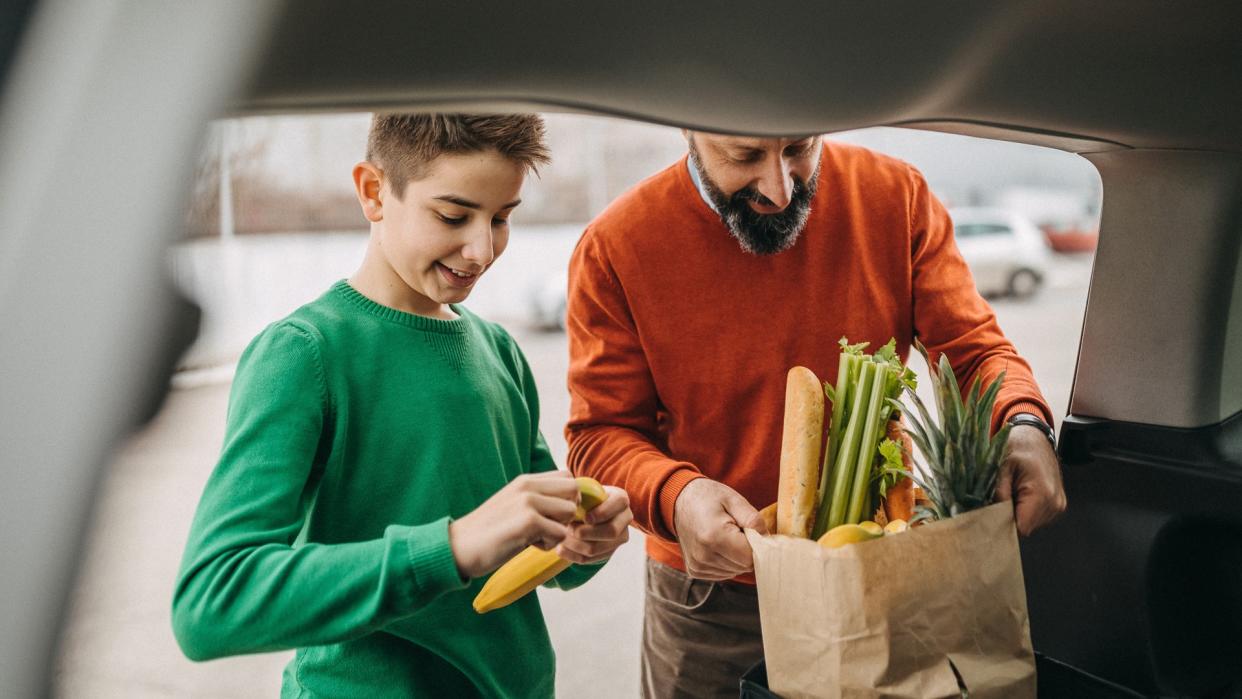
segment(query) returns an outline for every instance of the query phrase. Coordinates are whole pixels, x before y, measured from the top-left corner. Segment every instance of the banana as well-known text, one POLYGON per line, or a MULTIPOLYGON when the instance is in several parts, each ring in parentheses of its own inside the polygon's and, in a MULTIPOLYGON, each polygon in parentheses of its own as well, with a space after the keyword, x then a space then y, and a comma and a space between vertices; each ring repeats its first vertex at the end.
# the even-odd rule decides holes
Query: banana
MULTIPOLYGON (((480 614, 507 606, 567 569, 572 563, 561 558, 553 551, 546 551, 534 546, 529 546, 504 564, 493 573, 473 601, 474 610, 480 614)), ((607 493, 597 481, 588 477, 578 477, 576 481, 579 489, 580 501, 575 516, 575 521, 584 522, 586 513, 607 499, 607 493)))

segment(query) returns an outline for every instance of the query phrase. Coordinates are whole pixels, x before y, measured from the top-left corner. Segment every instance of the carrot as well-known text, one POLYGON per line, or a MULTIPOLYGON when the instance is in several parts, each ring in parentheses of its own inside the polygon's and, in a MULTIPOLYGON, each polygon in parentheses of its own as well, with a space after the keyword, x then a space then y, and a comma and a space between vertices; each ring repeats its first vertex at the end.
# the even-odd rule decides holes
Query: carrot
MULTIPOLYGON (((885 514, 890 521, 898 519, 909 521, 914 516, 914 483, 909 477, 901 477, 896 483, 888 488, 885 499, 885 514)), ((906 433, 898 419, 892 419, 887 423, 886 437, 901 445, 902 458, 908 469, 913 464, 912 455, 912 440, 906 433)))

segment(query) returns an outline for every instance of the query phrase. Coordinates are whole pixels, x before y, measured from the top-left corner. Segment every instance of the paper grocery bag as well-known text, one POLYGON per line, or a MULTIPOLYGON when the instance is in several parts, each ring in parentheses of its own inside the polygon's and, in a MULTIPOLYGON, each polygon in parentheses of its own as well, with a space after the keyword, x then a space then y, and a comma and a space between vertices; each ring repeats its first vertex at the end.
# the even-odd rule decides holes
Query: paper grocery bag
POLYGON ((769 688, 781 697, 904 698, 917 699, 963 697, 963 686, 970 699, 1036 697, 1035 665, 1013 511, 1010 503, 998 503, 963 515, 874 540, 829 550, 810 540, 746 531, 753 550, 769 688))

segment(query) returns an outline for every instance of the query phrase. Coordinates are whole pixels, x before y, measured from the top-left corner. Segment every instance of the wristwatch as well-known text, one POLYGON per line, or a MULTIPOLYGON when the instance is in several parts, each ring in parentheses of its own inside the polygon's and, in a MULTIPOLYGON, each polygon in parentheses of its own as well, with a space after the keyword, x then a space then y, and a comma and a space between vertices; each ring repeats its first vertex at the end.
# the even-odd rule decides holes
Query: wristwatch
POLYGON ((1056 437, 1054 429, 1039 416, 1029 413, 1019 413, 1010 417, 1007 421, 1010 426, 1026 425, 1034 427, 1040 430, 1046 436, 1055 452, 1056 450, 1056 437))

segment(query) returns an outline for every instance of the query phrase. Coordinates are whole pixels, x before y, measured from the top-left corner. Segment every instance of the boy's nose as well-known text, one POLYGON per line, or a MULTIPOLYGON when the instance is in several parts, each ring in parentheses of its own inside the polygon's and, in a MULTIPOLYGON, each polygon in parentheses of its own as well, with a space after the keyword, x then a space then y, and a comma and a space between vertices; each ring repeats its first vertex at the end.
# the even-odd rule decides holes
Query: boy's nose
POLYGON ((473 235, 462 250, 462 257, 467 261, 485 267, 491 264, 494 258, 494 243, 490 228, 484 233, 473 235))

